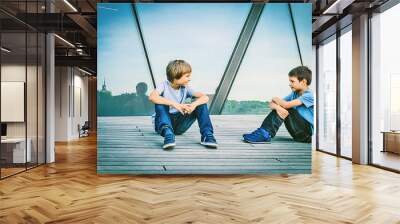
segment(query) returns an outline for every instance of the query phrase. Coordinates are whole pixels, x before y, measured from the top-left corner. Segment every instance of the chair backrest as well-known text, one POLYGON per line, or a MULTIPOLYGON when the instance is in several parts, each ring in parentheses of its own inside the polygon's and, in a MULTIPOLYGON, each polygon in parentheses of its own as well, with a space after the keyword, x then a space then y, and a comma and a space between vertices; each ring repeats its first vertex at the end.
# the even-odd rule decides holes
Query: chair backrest
POLYGON ((89 121, 85 121, 84 126, 83 124, 82 128, 88 128, 86 129, 90 128, 90 124, 89 121))

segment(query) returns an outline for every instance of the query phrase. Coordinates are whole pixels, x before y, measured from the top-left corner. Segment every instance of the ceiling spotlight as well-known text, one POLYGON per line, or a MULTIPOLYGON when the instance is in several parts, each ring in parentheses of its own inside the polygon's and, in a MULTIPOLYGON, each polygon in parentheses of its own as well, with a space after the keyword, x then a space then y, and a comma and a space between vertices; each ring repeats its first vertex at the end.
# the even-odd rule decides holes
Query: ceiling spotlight
POLYGON ((1 51, 3 51, 7 53, 10 53, 12 51, 4 47, 1 47, 1 51))
POLYGON ((344 9, 346 8, 354 2, 356 0, 337 0, 332 3, 322 14, 326 15, 331 14, 342 14, 344 9))
POLYGON ((75 45, 74 45, 70 42, 60 36, 56 34, 53 35, 65 43, 73 48, 75 48, 75 45))
POLYGON ((79 70, 84 73, 90 76, 91 76, 93 75, 89 72, 85 70, 78 67, 78 71, 79 70))
POLYGON ((77 48, 76 51, 78 54, 79 55, 83 55, 83 49, 79 48, 77 48))

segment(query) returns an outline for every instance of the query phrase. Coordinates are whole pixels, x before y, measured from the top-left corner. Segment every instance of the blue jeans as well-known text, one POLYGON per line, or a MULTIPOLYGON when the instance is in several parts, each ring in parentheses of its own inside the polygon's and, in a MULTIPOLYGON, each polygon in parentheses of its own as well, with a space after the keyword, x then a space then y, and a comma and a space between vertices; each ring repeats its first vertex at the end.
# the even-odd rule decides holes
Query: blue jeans
POLYGON ((289 115, 284 119, 280 118, 276 111, 277 110, 272 110, 264 120, 261 127, 268 131, 272 137, 274 137, 280 126, 284 123, 289 133, 295 141, 302 142, 310 143, 312 138, 312 130, 311 126, 295 109, 291 108, 292 109, 288 109, 289 115))
POLYGON ((189 129, 196 119, 197 119, 200 130, 201 136, 205 136, 209 134, 213 134, 213 127, 210 118, 208 109, 207 104, 203 104, 196 107, 196 108, 191 114, 187 114, 183 115, 179 112, 175 113, 169 113, 169 106, 165 105, 156 104, 155 107, 156 116, 155 117, 155 131, 159 134, 164 137, 164 132, 162 131, 166 128, 171 128, 175 135, 179 135, 183 134, 189 129))

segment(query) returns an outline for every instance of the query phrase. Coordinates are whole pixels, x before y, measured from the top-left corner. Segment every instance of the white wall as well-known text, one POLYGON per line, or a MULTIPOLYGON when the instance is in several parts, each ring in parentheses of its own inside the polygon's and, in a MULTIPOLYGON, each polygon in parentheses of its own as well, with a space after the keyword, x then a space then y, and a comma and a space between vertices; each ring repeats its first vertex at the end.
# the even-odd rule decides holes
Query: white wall
POLYGON ((85 121, 88 121, 88 77, 86 76, 84 77, 75 73, 74 78, 74 96, 72 96, 74 100, 74 104, 70 103, 75 107, 71 108, 72 114, 71 125, 72 129, 71 130, 71 134, 73 138, 77 138, 79 137, 78 128, 77 129, 78 124, 83 125, 85 121))
POLYGON ((75 68, 69 67, 56 67, 56 80, 55 87, 56 85, 55 98, 55 120, 56 126, 55 141, 68 141, 76 139, 79 137, 78 128, 78 124, 83 125, 88 119, 88 78, 81 72, 75 68))
MULTIPOLYGON (((36 108, 37 106, 41 107, 43 105, 37 105, 36 84, 37 81, 32 79, 31 75, 34 74, 36 75, 36 67, 32 66, 19 65, 15 64, 10 64, 6 65, 1 65, 1 82, 22 82, 26 83, 26 71, 28 75, 28 79, 27 98, 27 104, 28 136, 35 131, 35 137, 36 135, 36 119, 37 121, 36 108), (31 87, 34 86, 34 88, 31 87), (35 111, 35 113, 32 112, 35 111)), ((26 122, 7 122, 7 137, 25 137, 25 128, 26 122)), ((6 110, 10 108, 1 108, 1 110, 6 110)), ((2 96, 3 98, 8 96, 2 96)), ((21 109, 24 110, 24 108, 21 109)))
POLYGON ((55 141, 66 141, 68 138, 68 128, 67 121, 68 121, 67 117, 69 116, 68 111, 68 102, 69 98, 68 93, 68 87, 70 83, 69 78, 68 71, 68 67, 56 67, 55 70, 55 141))
MULTIPOLYGON (((2 65, 1 68, 1 81, 4 82, 13 81, 24 82, 26 83, 25 77, 26 75, 26 69, 25 65, 26 64, 22 65, 13 64, 15 65, 8 64, 10 65, 2 65)), ((10 137, 24 137, 25 135, 25 122, 7 122, 7 136, 10 137)), ((28 66, 28 71, 32 69, 32 67, 28 66)), ((1 108, 1 110, 7 110, 7 108, 1 108)), ((8 96, 2 96, 2 98, 6 97, 8 96)))
MULTIPOLYGON (((7 138, 24 138, 25 134, 29 140, 31 150, 32 160, 34 163, 38 157, 40 163, 44 163, 45 137, 45 128, 44 102, 45 98, 44 81, 44 74, 40 65, 39 67, 29 65, 13 63, 14 64, 3 64, 1 67, 1 82, 24 82, 26 85, 26 99, 22 102, 23 106, 15 110, 20 110, 18 113, 26 114, 26 121, 24 117, 22 122, 5 122, 7 125, 7 138)), ((3 106, 1 109, 3 113, 17 113, 13 108, 3 106)), ((9 98, 7 95, 2 95, 2 99, 9 98)), ((24 90, 20 90, 20 93, 24 94, 24 90)), ((4 92, 2 88, 2 94, 8 94, 4 92)))

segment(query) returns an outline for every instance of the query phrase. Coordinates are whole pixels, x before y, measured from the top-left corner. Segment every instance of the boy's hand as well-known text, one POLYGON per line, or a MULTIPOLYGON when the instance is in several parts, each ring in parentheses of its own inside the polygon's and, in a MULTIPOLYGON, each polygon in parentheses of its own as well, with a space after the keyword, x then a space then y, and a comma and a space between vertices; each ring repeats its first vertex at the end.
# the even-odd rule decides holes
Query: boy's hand
POLYGON ((279 117, 282 117, 280 118, 285 119, 289 114, 289 112, 285 109, 279 106, 276 108, 276 111, 279 117))
POLYGON ((273 97, 272 100, 272 102, 277 103, 275 104, 281 105, 281 99, 278 97, 273 97))
POLYGON ((197 105, 193 103, 191 104, 186 104, 187 108, 186 109, 186 113, 190 114, 194 111, 197 106, 197 105))
POLYGON ((172 105, 175 109, 179 111, 182 115, 184 115, 188 109, 187 105, 183 104, 180 104, 176 103, 172 105))
POLYGON ((269 101, 269 105, 270 109, 276 109, 277 105, 275 102, 271 101, 270 103, 269 101))

